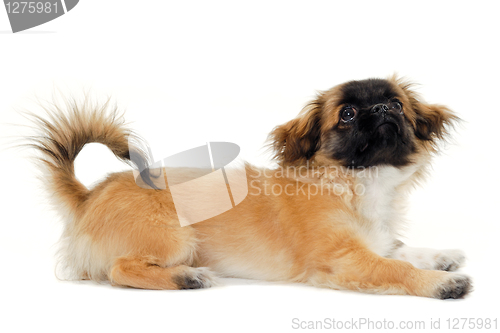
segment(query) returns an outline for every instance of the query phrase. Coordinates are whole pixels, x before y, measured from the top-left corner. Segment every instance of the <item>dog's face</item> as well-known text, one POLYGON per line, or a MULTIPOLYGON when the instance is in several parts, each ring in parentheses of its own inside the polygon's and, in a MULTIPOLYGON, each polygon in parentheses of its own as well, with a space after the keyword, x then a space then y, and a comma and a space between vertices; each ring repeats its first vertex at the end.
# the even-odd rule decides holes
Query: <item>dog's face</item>
POLYGON ((349 167, 367 167, 385 165, 400 167, 413 163, 421 154, 429 154, 434 150, 436 141, 442 138, 446 133, 446 127, 457 119, 447 107, 422 103, 418 96, 411 90, 409 85, 395 78, 388 79, 371 79, 344 83, 318 95, 317 99, 310 103, 297 118, 274 129, 270 136, 278 161, 285 165, 301 164, 307 161, 320 157, 331 164, 349 167))

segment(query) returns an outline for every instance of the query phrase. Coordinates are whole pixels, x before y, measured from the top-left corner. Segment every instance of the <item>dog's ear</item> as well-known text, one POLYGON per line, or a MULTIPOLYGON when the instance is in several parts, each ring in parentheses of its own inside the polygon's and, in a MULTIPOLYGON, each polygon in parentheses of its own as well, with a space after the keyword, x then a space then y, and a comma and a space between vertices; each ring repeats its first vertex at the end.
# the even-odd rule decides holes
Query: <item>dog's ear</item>
POLYGON ((415 134, 419 140, 432 141, 436 139, 442 139, 448 134, 448 130, 450 126, 452 127, 459 119, 450 109, 445 106, 433 104, 428 104, 417 102, 414 108, 416 114, 415 123, 415 134))
POLYGON ((460 121, 460 118, 453 113, 448 107, 436 104, 428 104, 422 101, 421 97, 412 89, 413 85, 412 83, 405 80, 394 75, 389 79, 401 88, 408 99, 414 112, 409 115, 410 120, 413 125, 415 134, 418 139, 434 143, 436 139, 444 139, 449 133, 448 129, 460 121))
POLYGON ((307 105, 301 112, 298 117, 282 125, 278 126, 270 133, 269 137, 270 145, 275 154, 274 159, 283 164, 301 163, 310 159, 320 147, 321 129, 321 121, 322 103, 315 101, 307 105))

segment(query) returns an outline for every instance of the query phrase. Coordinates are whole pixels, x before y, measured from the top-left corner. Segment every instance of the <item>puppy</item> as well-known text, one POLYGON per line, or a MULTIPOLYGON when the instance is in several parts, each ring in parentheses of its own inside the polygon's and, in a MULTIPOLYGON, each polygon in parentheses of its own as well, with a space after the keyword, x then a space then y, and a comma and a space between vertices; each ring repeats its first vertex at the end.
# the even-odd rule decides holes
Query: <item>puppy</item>
MULTIPOLYGON (((269 137, 278 167, 274 169, 261 169, 245 164, 248 194, 243 201, 228 211, 198 223, 181 227, 170 189, 148 189, 145 184, 155 187, 154 170, 149 170, 147 156, 138 145, 130 146, 128 142, 136 137, 119 121, 116 111, 106 107, 88 110, 73 103, 67 112, 49 111, 46 119, 34 116, 41 133, 32 143, 43 155, 40 159, 49 172, 48 181, 49 190, 64 213, 65 223, 61 251, 62 260, 77 278, 109 282, 114 285, 148 289, 189 289, 210 287, 216 283, 216 276, 299 282, 321 287, 354 290, 372 293, 414 295, 443 299, 464 297, 472 288, 468 276, 449 272, 457 269, 464 261, 463 253, 455 250, 441 251, 408 247, 398 240, 405 197, 410 189, 424 177, 438 143, 448 135, 448 129, 459 119, 446 106, 424 103, 405 81, 393 77, 346 82, 320 94, 294 119, 274 129, 269 137), (120 159, 134 163, 142 173, 136 181, 133 171, 112 174, 90 191, 75 178, 73 163, 80 150, 89 142, 103 143, 120 159)), ((192 170, 174 169, 180 177, 192 170)))

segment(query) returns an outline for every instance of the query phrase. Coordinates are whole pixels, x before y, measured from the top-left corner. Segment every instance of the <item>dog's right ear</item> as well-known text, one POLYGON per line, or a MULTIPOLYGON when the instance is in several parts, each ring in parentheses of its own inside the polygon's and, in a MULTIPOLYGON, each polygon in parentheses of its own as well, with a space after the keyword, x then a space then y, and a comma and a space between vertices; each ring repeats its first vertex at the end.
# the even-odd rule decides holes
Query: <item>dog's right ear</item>
POLYGON ((270 145, 274 152, 274 159, 283 165, 296 164, 301 164, 313 157, 320 147, 321 129, 321 119, 322 103, 315 101, 307 105, 301 112, 298 117, 282 125, 278 126, 270 133, 269 137, 270 145))

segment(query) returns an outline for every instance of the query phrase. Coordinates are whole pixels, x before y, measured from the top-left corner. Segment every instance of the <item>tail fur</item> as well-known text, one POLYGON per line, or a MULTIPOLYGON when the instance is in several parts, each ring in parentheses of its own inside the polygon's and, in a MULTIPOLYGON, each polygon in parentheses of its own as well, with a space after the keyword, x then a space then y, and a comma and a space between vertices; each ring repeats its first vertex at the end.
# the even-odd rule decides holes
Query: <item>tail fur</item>
POLYGON ((129 139, 140 143, 140 139, 127 129, 117 108, 109 106, 109 101, 101 107, 89 107, 87 102, 80 106, 76 101, 66 103, 66 110, 61 110, 58 106, 51 109, 46 108, 47 118, 30 114, 39 131, 37 136, 31 137, 30 146, 34 147, 42 153, 40 161, 47 166, 49 173, 47 181, 51 191, 61 201, 73 212, 78 212, 89 196, 90 192, 75 176, 74 169, 74 162, 78 154, 87 143, 100 143, 105 145, 114 153, 116 157, 142 170, 141 176, 147 184, 155 188, 149 177, 148 167, 149 163, 147 154, 137 144, 135 147, 129 146, 129 139))

